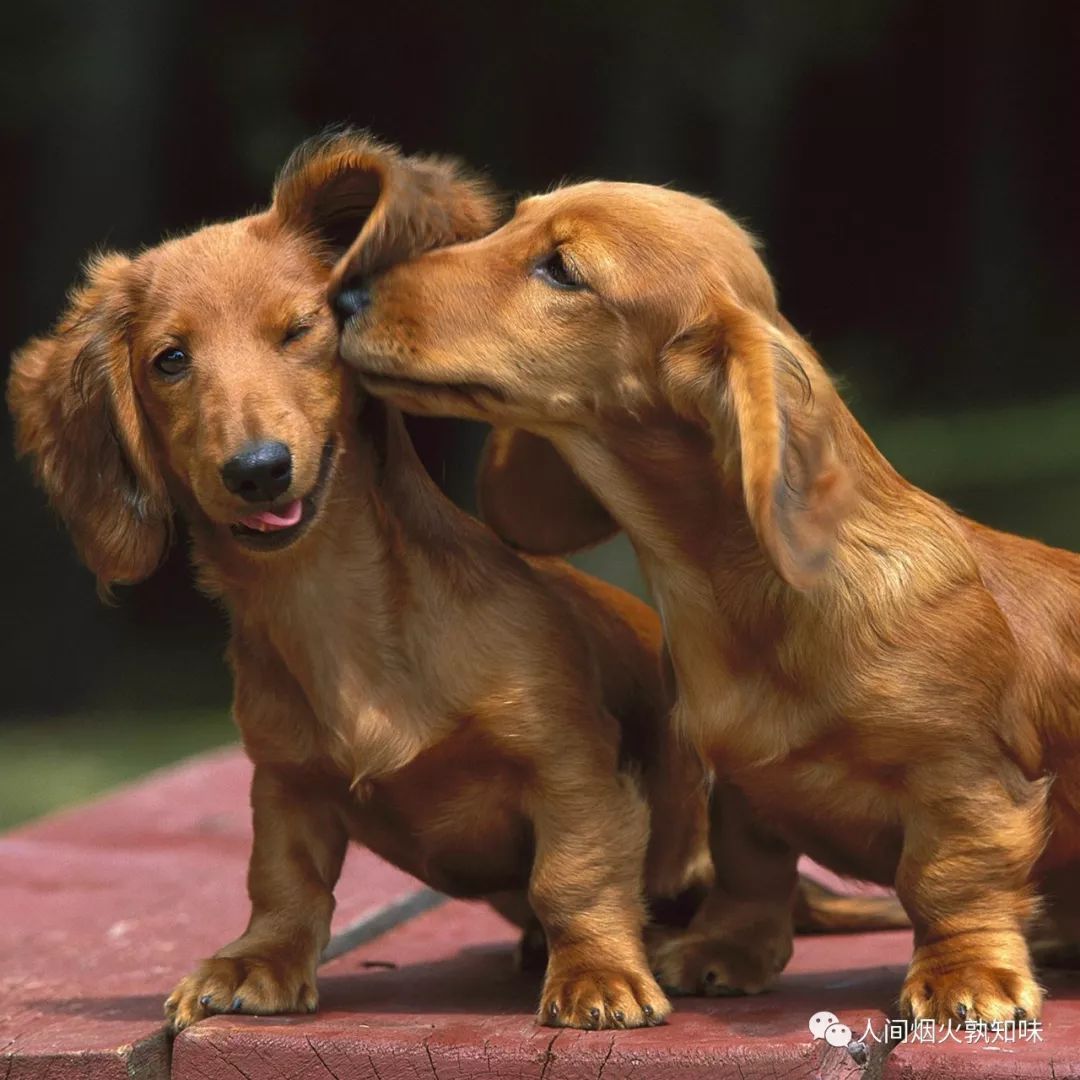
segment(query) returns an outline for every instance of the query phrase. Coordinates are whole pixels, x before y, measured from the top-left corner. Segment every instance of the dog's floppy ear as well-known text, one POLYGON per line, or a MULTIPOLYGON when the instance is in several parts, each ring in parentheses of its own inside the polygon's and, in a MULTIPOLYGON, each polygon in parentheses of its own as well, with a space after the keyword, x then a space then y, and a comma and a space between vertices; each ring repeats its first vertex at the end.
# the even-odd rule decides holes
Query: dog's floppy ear
POLYGON ((282 221, 318 236, 332 262, 342 257, 333 281, 371 274, 426 249, 483 235, 495 226, 499 207, 486 182, 467 175, 454 160, 429 157, 408 157, 362 133, 346 131, 313 138, 296 149, 280 173, 275 187, 272 210, 282 221))
POLYGON ((592 546, 610 538, 618 531, 618 525, 578 478, 566 461, 547 439, 519 429, 501 428, 493 430, 485 445, 478 472, 477 486, 480 515, 499 537, 514 547, 532 554, 564 554, 592 546))
POLYGON ((782 320, 780 325, 730 299, 715 301, 715 317, 678 336, 668 347, 662 362, 675 405, 708 421, 724 466, 739 476, 747 513, 757 538, 778 574, 789 584, 803 590, 813 585, 829 565, 839 526, 851 502, 851 477, 838 455, 829 421, 830 410, 839 403, 834 387, 805 342, 782 320))
POLYGON ((327 264, 332 265, 351 244, 370 217, 380 199, 387 175, 399 166, 400 157, 396 151, 360 134, 341 132, 314 137, 300 144, 292 153, 278 175, 274 188, 271 213, 287 225, 315 236, 320 242, 327 264))
POLYGON ((134 391, 127 334, 133 312, 131 261, 113 253, 91 261, 85 286, 73 293, 69 308, 50 335, 32 340, 14 355, 7 400, 15 420, 17 454, 30 456, 35 476, 70 531, 81 559, 95 574, 104 593, 112 583, 131 583, 147 578, 160 562, 168 543, 172 509, 145 435, 144 422, 134 391))

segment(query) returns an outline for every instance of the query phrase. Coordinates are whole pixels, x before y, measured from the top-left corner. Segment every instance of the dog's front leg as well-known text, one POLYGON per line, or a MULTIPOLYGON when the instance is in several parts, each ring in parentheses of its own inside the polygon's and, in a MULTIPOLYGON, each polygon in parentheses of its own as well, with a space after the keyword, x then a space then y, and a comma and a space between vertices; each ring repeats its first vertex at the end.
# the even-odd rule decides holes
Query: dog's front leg
POLYGON ((1046 829, 1045 802, 1048 786, 1045 781, 1002 783, 998 776, 977 778, 968 783, 956 776, 955 763, 951 772, 925 770, 920 787, 930 793, 906 824, 904 846, 896 880, 897 893, 915 928, 915 950, 900 997, 901 1009, 909 1017, 947 1023, 977 1022, 996 1023, 1038 1018, 1043 995, 1034 978, 1024 931, 1038 909, 1030 874, 1044 843, 1046 829))
POLYGON ((181 1029, 213 1013, 234 1012, 261 1014, 313 1011, 317 1006, 316 967, 329 937, 334 902, 333 891, 340 873, 347 842, 346 832, 335 807, 317 781, 287 768, 256 764, 251 793, 255 838, 249 866, 248 887, 252 910, 248 928, 242 936, 202 963, 193 974, 182 980, 165 1003, 166 1014, 173 1029, 181 1029))
POLYGON ((614 762, 588 765, 589 753, 562 743, 558 763, 546 776, 542 765, 527 799, 535 835, 535 853, 528 898, 545 931, 549 959, 537 1018, 542 1024, 583 1028, 630 1028, 663 1022, 671 1007, 649 970, 642 939, 644 916, 642 879, 649 824, 648 808, 632 780, 615 772, 614 762), (582 768, 570 775, 575 760, 581 760, 582 768))
POLYGON ((793 946, 793 908, 797 877, 797 851, 762 828, 738 788, 718 781, 710 803, 710 844, 716 881, 686 930, 650 930, 650 959, 662 985, 677 994, 729 995, 758 993, 768 988, 790 959, 793 946))

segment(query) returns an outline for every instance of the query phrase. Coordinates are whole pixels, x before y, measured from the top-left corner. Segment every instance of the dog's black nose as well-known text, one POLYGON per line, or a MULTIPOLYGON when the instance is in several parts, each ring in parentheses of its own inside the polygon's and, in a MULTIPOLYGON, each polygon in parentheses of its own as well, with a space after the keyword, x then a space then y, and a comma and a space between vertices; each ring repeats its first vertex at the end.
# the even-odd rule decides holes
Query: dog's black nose
POLYGON ((370 290, 366 281, 358 278, 344 282, 342 287, 332 299, 331 304, 340 325, 367 309, 372 304, 372 298, 370 290))
POLYGON ((222 480, 228 490, 251 502, 266 502, 272 500, 287 490, 291 482, 291 453, 287 444, 274 440, 262 440, 248 444, 225 463, 221 470, 222 480))

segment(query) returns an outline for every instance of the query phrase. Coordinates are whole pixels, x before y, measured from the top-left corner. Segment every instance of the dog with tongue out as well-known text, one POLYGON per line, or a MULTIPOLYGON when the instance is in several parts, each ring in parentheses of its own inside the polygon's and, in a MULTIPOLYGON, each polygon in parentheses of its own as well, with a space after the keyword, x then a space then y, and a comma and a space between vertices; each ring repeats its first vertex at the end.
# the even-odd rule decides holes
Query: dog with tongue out
MULTIPOLYGON (((176 512, 189 524, 199 584, 223 601, 230 615, 235 718, 251 761, 254 840, 249 876, 251 918, 243 935, 197 966, 167 999, 166 1014, 176 1030, 214 1013, 304 1012, 317 1006, 316 966, 329 939, 334 888, 349 839, 358 840, 435 888, 456 896, 485 897, 547 950, 539 1020, 555 1026, 630 1027, 661 1023, 670 1011, 643 949, 644 891, 668 897, 701 887, 708 879, 703 776, 669 732, 657 619, 642 603, 557 561, 522 559, 445 499, 423 472, 398 412, 360 394, 337 356, 337 327, 325 295, 331 266, 351 246, 350 264, 371 272, 426 248, 479 236, 495 226, 496 207, 486 188, 449 161, 404 156, 363 136, 343 132, 302 145, 280 174, 269 210, 165 242, 133 258, 111 253, 95 259, 57 327, 17 353, 8 390, 19 445, 101 587, 141 581, 160 563, 176 512)), ((345 290, 352 319, 362 311, 364 282, 345 290)))
POLYGON ((300 522, 303 512, 303 505, 301 499, 295 499, 279 511, 267 510, 255 513, 240 519, 239 524, 251 530, 262 532, 273 532, 291 528, 300 522))

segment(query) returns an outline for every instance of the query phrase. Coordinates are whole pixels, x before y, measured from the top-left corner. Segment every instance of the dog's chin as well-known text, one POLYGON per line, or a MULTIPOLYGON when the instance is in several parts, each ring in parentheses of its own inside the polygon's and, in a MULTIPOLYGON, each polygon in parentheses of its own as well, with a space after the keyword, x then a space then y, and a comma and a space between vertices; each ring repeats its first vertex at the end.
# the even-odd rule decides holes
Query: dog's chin
POLYGON ((409 412, 431 415, 467 416, 486 419, 499 412, 507 397, 500 389, 490 384, 477 381, 442 381, 414 378, 371 371, 353 365, 360 383, 367 391, 409 412))
POLYGON ((276 553, 291 547, 307 532, 318 517, 322 508, 324 496, 332 477, 336 455, 336 439, 332 438, 325 443, 321 456, 319 471, 314 485, 306 495, 300 498, 301 512, 299 519, 293 524, 285 527, 262 530, 238 523, 228 526, 233 541, 240 547, 248 551, 262 553, 276 553))

